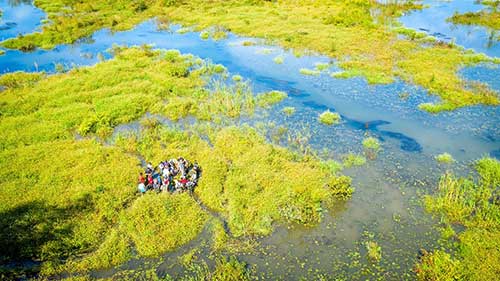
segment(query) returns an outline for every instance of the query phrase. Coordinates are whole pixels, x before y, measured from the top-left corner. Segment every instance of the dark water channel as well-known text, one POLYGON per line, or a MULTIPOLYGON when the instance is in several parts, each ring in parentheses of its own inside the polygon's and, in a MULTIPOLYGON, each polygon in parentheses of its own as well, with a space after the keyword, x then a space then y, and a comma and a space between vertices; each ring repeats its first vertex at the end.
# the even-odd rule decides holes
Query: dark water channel
MULTIPOLYGON (((10 50, 0 57, 0 73, 43 70, 53 72, 57 63, 70 67, 98 63, 98 53, 110 58, 106 51, 114 44, 125 45, 153 44, 155 48, 174 49, 225 65, 231 74, 238 74, 249 80, 255 91, 281 90, 289 93, 289 98, 258 119, 287 127, 291 131, 310 135, 310 144, 319 151, 327 149, 329 154, 338 160, 343 153, 362 153, 362 139, 368 135, 378 138, 384 147, 378 158, 362 167, 343 171, 352 177, 356 190, 351 200, 328 211, 319 226, 311 228, 299 226, 279 226, 272 235, 259 239, 260 245, 256 253, 240 253, 239 258, 256 267, 256 274, 265 278, 280 279, 318 278, 322 275, 350 279, 413 279, 412 270, 419 248, 433 249, 437 247, 436 223, 421 208, 419 194, 434 188, 440 174, 449 169, 462 173, 466 172, 471 161, 485 155, 500 157, 500 107, 477 106, 460 109, 453 112, 433 115, 419 111, 417 107, 420 103, 438 101, 436 97, 430 96, 420 87, 399 81, 389 85, 368 85, 363 78, 333 79, 329 74, 338 70, 333 63, 330 69, 317 76, 306 76, 298 72, 302 68, 314 68, 316 63, 330 62, 329 58, 318 55, 309 55, 298 58, 290 52, 275 46, 268 46, 255 39, 239 37, 232 34, 222 41, 202 40, 197 32, 178 33, 179 26, 174 26, 169 30, 158 30, 154 20, 149 20, 129 31, 112 33, 108 30, 102 30, 76 44, 58 46, 52 50, 38 50, 28 53, 10 50), (376 240, 382 246, 382 261, 373 264, 367 258, 363 242, 376 240), (316 122, 318 115, 326 109, 338 112, 343 117, 340 125, 329 127, 316 122), (447 151, 457 160, 455 164, 445 167, 435 162, 434 156, 447 151), (285 106, 294 106, 297 112, 288 118, 281 110, 285 106), (284 64, 277 64, 272 60, 279 55, 284 59, 284 64), (243 46, 242 41, 257 41, 256 46, 243 46)), ((430 4, 430 8, 404 16, 401 21, 410 27, 442 34, 445 40, 455 38, 456 43, 491 56, 500 56, 500 47, 488 42, 488 31, 480 28, 450 27, 444 20, 455 11, 474 10, 481 7, 469 1, 424 1, 430 4)), ((38 30, 45 13, 30 5, 2 0, 0 4, 3 14, 0 24, 0 40, 38 30)), ((157 267, 160 274, 179 274, 182 270, 177 257, 197 246, 205 259, 208 254, 208 236, 205 230, 196 240, 174 252, 166 254, 157 267)), ((461 75, 467 79, 482 81, 500 92, 500 67, 480 66, 461 70, 461 75)), ((133 260, 120 269, 145 268, 146 260, 133 260)), ((113 269, 93 273, 96 276, 109 276, 117 271, 113 269)))

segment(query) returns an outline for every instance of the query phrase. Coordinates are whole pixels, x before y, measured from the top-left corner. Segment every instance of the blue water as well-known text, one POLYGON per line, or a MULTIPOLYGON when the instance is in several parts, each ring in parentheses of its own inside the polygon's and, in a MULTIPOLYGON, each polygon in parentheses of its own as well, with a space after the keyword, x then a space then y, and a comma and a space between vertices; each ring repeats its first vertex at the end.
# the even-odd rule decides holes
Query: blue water
POLYGON ((445 20, 449 18, 456 12, 460 13, 471 12, 478 12, 486 7, 472 0, 447 1, 431 0, 423 0, 423 4, 429 7, 420 11, 414 11, 402 17, 401 22, 406 26, 431 35, 441 40, 449 42, 452 40, 457 44, 468 49, 472 49, 477 52, 481 52, 493 57, 500 57, 500 32, 488 29, 484 27, 476 26, 472 26, 456 25, 445 20))
MULTIPOLYGON (((238 74, 247 79, 256 92, 279 90, 287 92, 290 96, 283 103, 273 108, 273 112, 258 117, 256 119, 287 127, 291 132, 307 135, 311 145, 319 151, 326 148, 329 157, 339 159, 343 153, 362 153, 361 141, 368 135, 378 138, 382 143, 383 150, 378 159, 357 170, 346 171, 353 179, 357 191, 342 210, 326 217, 317 229, 290 229, 282 228, 262 242, 278 255, 265 260, 260 256, 247 256, 246 260, 276 274, 293 277, 302 271, 299 264, 312 257, 331 262, 307 261, 314 268, 332 272, 332 263, 348 273, 353 268, 335 263, 346 262, 349 252, 358 247, 366 230, 375 232, 377 240, 382 246, 385 258, 382 265, 395 277, 411 271, 418 249, 424 245, 433 245, 434 241, 426 236, 429 231, 426 218, 414 204, 417 185, 432 188, 445 168, 433 161, 436 154, 449 152, 459 161, 454 169, 484 155, 500 156, 500 107, 474 106, 447 113, 432 115, 418 110, 417 106, 424 102, 437 102, 438 98, 431 96, 422 88, 400 81, 387 85, 369 85, 364 78, 334 79, 328 74, 340 70, 334 66, 317 76, 305 76, 299 73, 300 68, 313 68, 317 62, 330 62, 329 57, 310 55, 297 58, 290 52, 275 46, 268 46, 255 39, 239 37, 232 34, 222 41, 202 40, 197 32, 177 33, 178 26, 172 26, 171 30, 158 30, 155 20, 149 20, 128 31, 112 33, 108 30, 100 30, 90 37, 72 45, 61 45, 52 50, 38 50, 28 53, 10 50, 0 57, 0 73, 16 71, 41 71, 54 72, 56 63, 68 67, 92 65, 99 61, 98 54, 103 54, 107 60, 112 56, 106 51, 114 45, 132 45, 153 44, 156 48, 175 49, 225 65, 231 74, 238 74), (342 115, 342 123, 331 127, 320 124, 317 120, 319 114, 328 109, 342 115), (280 111, 285 106, 294 106, 297 112, 288 118, 280 111), (330 241, 332 248, 307 242, 311 239, 330 241), (284 58, 284 64, 277 64, 272 61, 277 55, 284 58), (258 42, 256 46, 243 46, 242 42, 250 40, 258 42), (393 214, 402 216, 402 222, 394 223, 393 214)), ((9 29, 0 30, 0 38, 8 38, 36 30, 45 14, 29 5, 12 6, 0 0, 0 7, 4 12, 3 24, 11 22, 9 29)), ((451 3, 436 2, 434 6, 401 18, 405 25, 436 28, 428 32, 440 32, 451 38, 456 35, 445 30, 444 14, 438 16, 433 12, 444 10, 452 14, 451 3), (424 18, 433 19, 431 24, 425 25, 424 18)), ((464 78, 483 82, 500 92, 500 67, 478 66, 464 69, 460 72, 464 78)), ((482 36, 483 29, 472 29, 472 35, 462 34, 465 30, 458 30, 456 42, 468 48, 478 48, 487 43, 482 36), (463 35, 474 45, 459 40, 463 35)), ((476 5, 455 1, 464 9, 481 8, 476 5)), ((499 51, 494 47, 476 50, 492 55, 499 51)))

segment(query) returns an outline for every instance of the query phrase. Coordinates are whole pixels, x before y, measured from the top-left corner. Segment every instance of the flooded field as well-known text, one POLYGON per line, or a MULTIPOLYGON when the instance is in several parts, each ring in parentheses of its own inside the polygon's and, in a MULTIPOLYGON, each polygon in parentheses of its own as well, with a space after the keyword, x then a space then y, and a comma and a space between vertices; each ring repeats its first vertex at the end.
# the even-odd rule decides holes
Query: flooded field
MULTIPOLYGON (((175 49, 226 67, 229 75, 225 80, 230 85, 235 74, 241 76, 256 94, 276 90, 289 94, 285 100, 267 111, 260 112, 253 118, 241 118, 231 121, 236 125, 246 124, 256 128, 266 123, 268 141, 294 150, 298 149, 289 137, 272 135, 279 128, 284 128, 292 136, 303 137, 320 158, 342 161, 347 154, 363 154, 363 140, 372 136, 380 142, 382 148, 375 159, 368 159, 365 165, 343 169, 343 174, 352 177, 355 190, 350 199, 325 210, 320 223, 316 227, 291 224, 279 225, 270 235, 253 237, 255 245, 235 254, 238 259, 247 263, 259 279, 297 280, 306 279, 387 280, 415 279, 414 268, 421 248, 431 251, 440 247, 438 227, 440 223, 423 210, 421 196, 433 191, 441 175, 448 170, 464 176, 470 171, 470 162, 484 156, 500 158, 500 108, 496 106, 470 106, 447 112, 432 114, 420 110, 417 105, 440 100, 421 87, 400 80, 386 85, 370 84, 362 77, 344 79, 331 77, 341 70, 333 59, 312 53, 297 57, 293 52, 256 38, 243 37, 230 33, 222 40, 203 39, 200 32, 184 31, 176 23, 160 30, 157 19, 150 19, 127 31, 112 32, 104 29, 71 45, 59 45, 50 50, 37 49, 30 52, 4 49, 6 53, 0 57, 0 73, 45 71, 49 73, 90 65, 114 58, 110 49, 115 45, 131 46, 149 44, 155 49, 175 49), (325 109, 340 114, 341 120, 338 125, 328 127, 316 120, 325 109), (381 249, 380 263, 368 259, 365 242, 376 241, 381 249), (438 163, 434 157, 445 152, 451 154, 456 161, 449 165, 438 163), (319 64, 326 65, 314 75, 305 75, 301 69, 316 69, 319 64), (285 108, 294 107, 294 114, 288 115, 285 108)), ((478 11, 483 6, 470 1, 424 1, 425 9, 411 12, 400 18, 402 25, 493 57, 500 57, 500 45, 486 28, 455 26, 445 20, 456 12, 478 11)), ((130 279, 134 272, 155 271, 161 278, 168 274, 174 278, 197 273, 181 263, 180 257, 194 252, 198 260, 213 265, 208 225, 193 241, 157 258, 136 258, 116 268, 91 271, 90 277, 105 278, 116 276, 130 279)), ((39 30, 45 13, 27 1, 2 1, 0 5, 3 14, 0 24, 0 39, 3 40, 39 30)), ((500 65, 486 64, 462 69, 459 74, 466 80, 482 82, 500 93, 500 65)), ((141 122, 133 121, 116 127, 115 134, 141 130, 141 122)), ((163 119, 162 126, 170 126, 168 121, 163 119)), ((139 119, 146 119, 149 113, 139 119)))

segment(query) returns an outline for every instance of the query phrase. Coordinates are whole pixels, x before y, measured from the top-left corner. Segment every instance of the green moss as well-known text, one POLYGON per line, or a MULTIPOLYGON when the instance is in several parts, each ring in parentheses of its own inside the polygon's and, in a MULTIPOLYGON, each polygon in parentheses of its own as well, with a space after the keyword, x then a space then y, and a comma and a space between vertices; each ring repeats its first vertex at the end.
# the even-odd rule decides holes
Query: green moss
POLYGON ((443 153, 436 156, 435 157, 436 161, 440 162, 438 163, 448 164, 453 163, 455 161, 453 157, 448 153, 443 153))
POLYGON ((328 110, 320 114, 318 119, 319 121, 320 122, 326 125, 332 125, 337 124, 340 122, 341 118, 339 114, 337 113, 332 112, 328 110))

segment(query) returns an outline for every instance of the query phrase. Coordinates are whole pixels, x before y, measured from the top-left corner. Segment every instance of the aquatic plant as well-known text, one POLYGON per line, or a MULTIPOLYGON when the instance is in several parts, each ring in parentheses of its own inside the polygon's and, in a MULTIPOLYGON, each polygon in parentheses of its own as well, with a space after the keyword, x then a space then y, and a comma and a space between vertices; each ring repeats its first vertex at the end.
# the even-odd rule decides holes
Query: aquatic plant
POLYGON ((443 153, 436 156, 435 157, 436 161, 443 164, 449 164, 454 162, 455 161, 453 157, 448 153, 443 153))
POLYGON ((379 261, 381 258, 382 257, 381 248, 378 244, 377 242, 373 241, 369 241, 364 243, 367 250, 368 259, 369 258, 374 261, 379 261))
POLYGON ((353 166, 361 166, 365 164, 366 162, 366 158, 360 155, 359 155, 352 153, 348 153, 350 154, 343 155, 342 158, 344 167, 349 168, 353 166))
POLYGON ((500 257, 500 197, 498 193, 498 186, 500 186, 500 161, 490 158, 482 158, 475 163, 475 167, 479 176, 476 180, 472 178, 458 178, 448 172, 441 177, 435 194, 424 196, 424 203, 426 210, 448 222, 463 225, 466 229, 458 234, 458 243, 455 249, 456 253, 454 256, 439 250, 425 254, 416 268, 417 276, 420 280, 443 280, 447 278, 462 280, 494 280, 500 271, 498 261, 500 257))
POLYGON ((330 66, 330 64, 328 63, 315 63, 315 69, 319 71, 323 71, 328 69, 330 66))
POLYGON ((365 154, 368 158, 373 160, 374 159, 376 158, 378 153, 381 149, 381 147, 380 143, 377 138, 371 137, 366 137, 362 142, 365 154))
POLYGON ((200 38, 204 40, 208 40, 210 36, 210 35, 208 31, 204 31, 200 33, 200 38))
POLYGON ((249 41, 247 40, 242 42, 242 46, 253 46, 257 44, 253 41, 249 41))
POLYGON ((277 56, 273 59, 274 63, 279 64, 283 64, 284 62, 284 57, 280 55, 281 56, 277 56))
POLYGON ((489 9, 485 9, 475 12, 468 12, 461 14, 457 12, 451 17, 446 20, 455 24, 468 25, 474 25, 483 26, 492 29, 496 30, 500 30, 500 10, 494 9, 495 10, 489 9))
POLYGON ((322 123, 326 125, 332 125, 337 124, 339 123, 341 118, 339 114, 337 113, 332 112, 328 110, 326 111, 325 111, 319 115, 318 120, 322 123))
POLYGON ((233 75, 232 78, 233 81, 238 82, 242 81, 243 77, 242 79, 242 76, 238 75, 233 75))
POLYGON ((299 71, 300 73, 304 75, 308 75, 313 76, 321 74, 319 73, 321 72, 317 70, 313 70, 305 68, 301 68, 299 71))
POLYGON ((250 280, 250 274, 247 268, 246 263, 238 261, 236 257, 232 256, 228 258, 225 257, 221 257, 216 260, 216 264, 215 271, 211 275, 211 280, 242 281, 250 280))
POLYGON ((263 38, 277 43, 286 48, 293 48, 294 53, 301 54, 309 50, 327 55, 337 60, 339 67, 345 71, 343 77, 364 76, 369 83, 391 83, 397 78, 425 87, 431 94, 439 95, 446 106, 432 108, 441 111, 476 104, 498 105, 499 101, 496 95, 492 96, 479 89, 469 87, 468 83, 457 74, 461 67, 486 62, 494 62, 494 59, 478 55, 449 44, 441 44, 426 37, 421 39, 418 34, 409 38, 401 38, 401 27, 396 18, 403 13, 415 9, 421 9, 423 5, 413 2, 381 3, 377 1, 362 0, 358 1, 338 1, 334 3, 324 0, 298 4, 288 0, 275 3, 271 1, 219 1, 215 4, 210 4, 205 1, 172 1, 151 0, 142 5, 125 0, 95 3, 89 0, 67 3, 62 0, 53 1, 39 0, 34 3, 48 13, 50 21, 42 27, 42 32, 30 34, 7 40, 2 43, 5 47, 30 51, 37 47, 51 48, 60 43, 73 43, 79 38, 90 36, 96 30, 106 27, 116 30, 128 29, 145 19, 155 16, 168 16, 174 22, 180 22, 199 31, 214 27, 220 31, 229 30, 238 34, 263 38), (276 32, 277 28, 292 32, 276 32), (234 14, 241 15, 235 19, 234 14))
POLYGON ((293 107, 284 107, 282 110, 285 115, 290 116, 294 114, 295 112, 295 108, 293 107))
POLYGON ((262 107, 269 107, 275 104, 280 102, 289 96, 285 92, 279 91, 270 91, 270 92, 259 94, 257 97, 257 104, 262 107))

